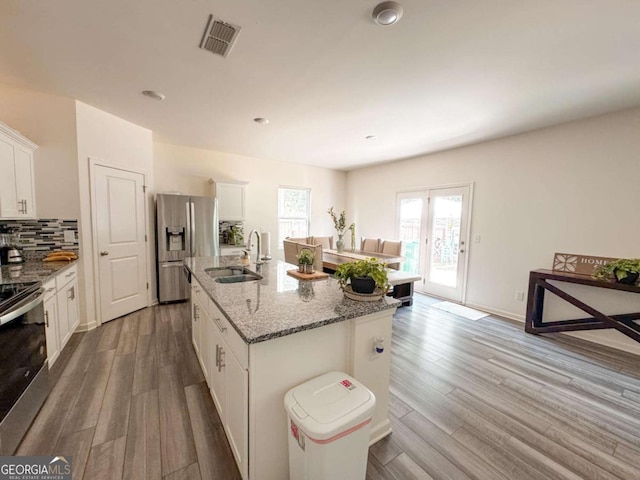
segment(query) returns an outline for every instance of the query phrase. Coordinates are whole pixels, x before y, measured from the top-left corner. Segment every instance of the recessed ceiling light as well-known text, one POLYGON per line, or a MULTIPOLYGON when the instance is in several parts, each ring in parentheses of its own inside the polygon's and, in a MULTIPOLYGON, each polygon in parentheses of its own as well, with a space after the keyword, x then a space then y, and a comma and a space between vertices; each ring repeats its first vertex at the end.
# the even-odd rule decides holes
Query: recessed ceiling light
POLYGON ((263 125, 269 124, 269 120, 266 118, 261 117, 257 117, 253 119, 254 122, 258 124, 263 125))
POLYGON ((377 136, 375 135, 367 135, 365 138, 365 139, 370 140, 377 140, 377 136))
POLYGON ((393 25, 399 21, 403 14, 403 8, 399 3, 392 1, 386 1, 377 5, 373 10, 372 15, 375 22, 380 25, 385 26, 393 25))
POLYGON ((142 94, 146 96, 155 100, 163 100, 166 98, 164 94, 161 93, 156 91, 147 90, 142 92, 142 94))

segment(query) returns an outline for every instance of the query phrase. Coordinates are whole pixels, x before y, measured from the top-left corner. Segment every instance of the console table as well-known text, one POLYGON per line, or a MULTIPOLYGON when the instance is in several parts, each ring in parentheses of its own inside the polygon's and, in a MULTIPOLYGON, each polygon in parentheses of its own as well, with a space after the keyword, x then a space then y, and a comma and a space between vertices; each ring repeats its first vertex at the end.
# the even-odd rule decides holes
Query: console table
POLYGON ((549 281, 563 282, 634 293, 640 293, 640 286, 623 284, 612 281, 597 280, 588 276, 542 269, 530 271, 525 328, 526 332, 534 334, 571 331, 614 328, 636 341, 640 342, 640 326, 633 321, 640 320, 640 312, 614 315, 606 315, 553 285, 549 281), (545 294, 547 290, 591 316, 587 318, 542 322, 545 294))

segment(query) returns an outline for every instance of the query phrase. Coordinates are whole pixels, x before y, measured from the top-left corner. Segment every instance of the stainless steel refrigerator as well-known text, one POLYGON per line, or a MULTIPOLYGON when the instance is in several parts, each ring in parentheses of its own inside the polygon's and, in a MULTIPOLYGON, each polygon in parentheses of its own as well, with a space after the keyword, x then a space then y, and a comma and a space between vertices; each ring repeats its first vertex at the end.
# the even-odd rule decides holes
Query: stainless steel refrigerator
POLYGON ((214 256, 219 255, 219 228, 217 202, 217 198, 164 194, 157 194, 156 199, 156 216, 158 296, 159 303, 183 300, 190 298, 189 284, 183 272, 183 261, 186 257, 197 256, 214 256))

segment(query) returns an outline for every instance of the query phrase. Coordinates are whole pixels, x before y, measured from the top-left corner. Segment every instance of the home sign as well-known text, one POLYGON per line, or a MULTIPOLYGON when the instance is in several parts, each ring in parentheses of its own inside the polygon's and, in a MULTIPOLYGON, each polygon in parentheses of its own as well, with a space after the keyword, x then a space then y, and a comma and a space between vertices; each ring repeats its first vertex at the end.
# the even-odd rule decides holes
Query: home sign
POLYGON ((555 253, 553 264, 553 271, 565 272, 583 275, 592 275, 595 268, 601 265, 605 265, 618 259, 616 258, 602 257, 560 253, 555 253))

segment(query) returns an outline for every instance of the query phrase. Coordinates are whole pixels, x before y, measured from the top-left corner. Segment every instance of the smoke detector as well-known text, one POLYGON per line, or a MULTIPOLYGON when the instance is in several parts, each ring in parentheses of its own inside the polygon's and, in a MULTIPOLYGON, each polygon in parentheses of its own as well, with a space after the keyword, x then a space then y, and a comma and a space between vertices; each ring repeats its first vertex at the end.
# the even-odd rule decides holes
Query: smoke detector
POLYGON ((221 56, 227 57, 237 37, 240 30, 239 26, 233 25, 218 19, 210 15, 199 47, 221 56))
POLYGON ((399 21, 403 13, 403 9, 401 5, 394 1, 386 1, 377 5, 372 12, 372 16, 375 22, 380 25, 385 26, 393 25, 399 21))

